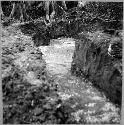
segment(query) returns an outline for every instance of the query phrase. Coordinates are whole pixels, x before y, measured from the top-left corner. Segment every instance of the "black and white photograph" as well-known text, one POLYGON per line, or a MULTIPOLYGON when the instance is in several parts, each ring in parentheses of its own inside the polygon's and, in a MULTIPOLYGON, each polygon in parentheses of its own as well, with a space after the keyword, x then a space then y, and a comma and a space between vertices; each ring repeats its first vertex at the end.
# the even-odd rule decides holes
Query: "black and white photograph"
POLYGON ((122 70, 123 26, 123 2, 115 1, 89 1, 84 0, 80 1, 68 1, 64 0, 58 1, 52 1, 48 0, 40 1, 18 1, 9 1, 2 0, 0 5, 1 13, 1 71, 1 89, 2 106, 3 124, 121 124, 122 118, 122 77, 123 75, 122 70))

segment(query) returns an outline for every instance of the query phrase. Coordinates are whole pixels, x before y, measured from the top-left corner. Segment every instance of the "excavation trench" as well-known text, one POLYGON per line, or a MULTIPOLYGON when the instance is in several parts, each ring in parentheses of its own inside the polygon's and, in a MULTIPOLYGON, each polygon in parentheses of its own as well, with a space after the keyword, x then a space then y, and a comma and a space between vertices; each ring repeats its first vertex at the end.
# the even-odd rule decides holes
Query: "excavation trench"
POLYGON ((40 46, 39 48, 43 54, 43 58, 45 59, 47 67, 47 72, 55 79, 55 83, 58 84, 58 93, 59 95, 65 103, 66 104, 71 106, 74 110, 72 114, 73 114, 77 121, 84 119, 86 123, 119 123, 120 121, 119 108, 118 108, 107 99, 106 98, 103 93, 99 91, 94 87, 93 88, 92 83, 91 83, 72 75, 70 71, 73 53, 75 48, 75 43, 74 39, 70 38, 60 38, 62 39, 57 39, 51 40, 50 45, 48 46, 40 46))

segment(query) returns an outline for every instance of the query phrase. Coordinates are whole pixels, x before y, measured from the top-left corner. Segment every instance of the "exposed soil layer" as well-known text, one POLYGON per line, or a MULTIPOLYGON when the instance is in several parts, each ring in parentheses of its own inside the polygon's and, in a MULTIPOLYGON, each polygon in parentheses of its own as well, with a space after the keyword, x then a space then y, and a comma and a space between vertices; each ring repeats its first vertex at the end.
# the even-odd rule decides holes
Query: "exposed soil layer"
POLYGON ((94 85, 95 85, 103 90, 105 90, 104 91, 106 95, 109 99, 117 104, 121 105, 122 89, 122 40, 121 36, 116 37, 114 36, 108 35, 99 31, 92 33, 83 33, 79 35, 79 39, 76 42, 76 47, 73 58, 72 67, 72 72, 77 74, 81 74, 94 83, 94 85))
POLYGON ((70 69, 71 71, 71 63, 73 59, 73 55, 75 48, 75 40, 72 38, 61 38, 52 40, 51 41, 49 46, 40 46, 39 48, 43 54, 43 58, 45 59, 46 63, 46 69, 50 76, 54 77, 55 82, 58 86, 58 93, 65 105, 71 107, 70 112, 74 117, 78 123, 118 123, 120 120, 119 111, 120 109, 118 108, 108 100, 102 91, 97 90, 95 87, 93 87, 92 83, 87 80, 86 79, 77 77, 71 74, 70 69))
POLYGON ((92 86, 92 83, 78 77, 71 75, 70 71, 71 67, 72 57, 74 52, 75 46, 75 40, 71 38, 52 39, 49 46, 40 46, 39 48, 35 47, 31 38, 21 33, 17 27, 10 27, 2 29, 2 78, 3 100, 3 113, 4 119, 3 123, 19 124, 50 123, 56 124, 63 123, 61 124, 93 123, 120 123, 120 109, 106 99, 105 95, 92 86))
MULTIPOLYGON (((46 19, 41 17, 41 13, 37 11, 39 19, 21 23, 16 20, 8 18, 3 19, 2 24, 5 28, 2 28, 2 78, 3 100, 3 116, 4 124, 8 123, 15 124, 37 124, 46 123, 53 124, 100 123, 120 123, 120 117, 122 90, 122 34, 123 20, 122 3, 93 2, 89 2, 83 7, 79 7, 71 8, 63 15, 56 18, 51 22, 47 23, 46 19)), ((31 15, 35 18, 34 14, 36 9, 31 15)))

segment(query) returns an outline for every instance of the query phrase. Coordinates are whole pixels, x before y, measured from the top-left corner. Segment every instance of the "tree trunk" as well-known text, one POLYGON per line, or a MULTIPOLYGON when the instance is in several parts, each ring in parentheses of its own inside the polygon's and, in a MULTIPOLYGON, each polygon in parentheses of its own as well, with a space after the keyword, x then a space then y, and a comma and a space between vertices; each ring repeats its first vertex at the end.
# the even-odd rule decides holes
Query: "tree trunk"
MULTIPOLYGON (((22 22, 26 21, 29 17, 26 12, 26 3, 22 1, 20 4, 20 12, 21 14, 20 19, 22 22)), ((28 4, 27 5, 28 7, 28 4)))
POLYGON ((24 18, 23 9, 23 3, 21 1, 20 6, 20 15, 21 13, 20 17, 20 21, 23 22, 24 22, 24 18))
POLYGON ((62 6, 63 6, 66 11, 67 9, 67 7, 65 1, 62 1, 62 6))
POLYGON ((53 11, 50 15, 50 20, 53 21, 55 14, 55 3, 56 5, 55 1, 53 1, 51 2, 53 11))
POLYGON ((0 1, 0 10, 1 14, 0 12, 1 16, 1 20, 4 16, 4 14, 2 8, 1 3, 0 1))
POLYGON ((26 21, 29 17, 26 12, 26 5, 28 6, 28 2, 27 5, 26 2, 21 1, 17 3, 14 2, 13 5, 12 10, 9 17, 12 18, 18 19, 22 22, 26 21))
POLYGON ((50 1, 45 1, 45 6, 46 14, 46 18, 50 23, 49 11, 49 9, 50 1))
POLYGON ((12 10, 9 16, 11 19, 13 17, 15 10, 16 5, 14 1, 13 5, 12 10))

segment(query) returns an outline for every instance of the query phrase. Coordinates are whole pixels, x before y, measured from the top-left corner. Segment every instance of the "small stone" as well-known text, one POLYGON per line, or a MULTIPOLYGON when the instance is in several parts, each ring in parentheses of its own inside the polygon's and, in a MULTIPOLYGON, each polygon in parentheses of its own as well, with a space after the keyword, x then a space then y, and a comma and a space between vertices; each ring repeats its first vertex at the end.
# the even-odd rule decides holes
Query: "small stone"
POLYGON ((44 109, 39 108, 35 108, 33 112, 34 115, 37 116, 41 114, 43 110, 44 109))
POLYGON ((50 104, 46 104, 42 107, 46 109, 51 109, 52 107, 51 108, 50 104))

